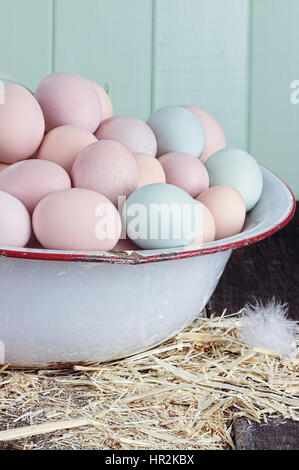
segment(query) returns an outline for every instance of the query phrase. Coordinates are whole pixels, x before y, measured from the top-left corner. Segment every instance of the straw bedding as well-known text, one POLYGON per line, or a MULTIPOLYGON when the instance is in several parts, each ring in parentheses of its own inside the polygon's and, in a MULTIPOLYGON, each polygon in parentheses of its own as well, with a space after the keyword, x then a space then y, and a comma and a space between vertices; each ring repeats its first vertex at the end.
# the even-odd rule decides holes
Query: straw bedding
POLYGON ((237 416, 263 422, 277 416, 294 420, 299 420, 299 356, 282 360, 274 352, 265 350, 253 350, 243 344, 239 338, 240 319, 236 315, 197 319, 193 324, 173 339, 154 349, 125 360, 100 365, 84 366, 74 366, 72 370, 11 371, 7 366, 0 369, 0 448, 35 449, 216 449, 233 448, 232 425, 237 416))

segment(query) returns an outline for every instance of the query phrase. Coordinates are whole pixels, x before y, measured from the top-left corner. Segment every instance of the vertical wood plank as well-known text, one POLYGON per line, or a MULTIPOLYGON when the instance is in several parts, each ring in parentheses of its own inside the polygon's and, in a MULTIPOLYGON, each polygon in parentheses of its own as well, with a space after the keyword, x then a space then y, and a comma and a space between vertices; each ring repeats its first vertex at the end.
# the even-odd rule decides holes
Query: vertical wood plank
POLYGON ((224 127, 229 145, 247 148, 247 136, 248 98, 247 94, 248 58, 248 0, 155 0, 155 7, 156 24, 155 31, 155 81, 153 93, 153 107, 156 109, 163 106, 177 104, 187 104, 201 107, 215 116, 224 127))
POLYGON ((250 137, 250 150, 262 164, 272 169, 288 183, 294 191, 298 200, 299 196, 299 104, 292 104, 290 99, 291 93, 295 91, 290 88, 292 82, 299 79, 298 55, 299 33, 298 23, 299 11, 299 0, 253 0, 252 5, 251 86, 250 137))
POLYGON ((52 31, 53 27, 52 18, 52 0, 0 0, 0 76, 2 71, 12 76, 18 81, 33 90, 44 76, 52 72, 52 31))
POLYGON ((116 114, 127 114, 146 119, 150 113, 151 95, 152 37, 152 0, 84 0, 55 0, 55 55, 54 66, 56 71, 65 70, 80 74, 99 83, 106 88, 112 99, 116 114))

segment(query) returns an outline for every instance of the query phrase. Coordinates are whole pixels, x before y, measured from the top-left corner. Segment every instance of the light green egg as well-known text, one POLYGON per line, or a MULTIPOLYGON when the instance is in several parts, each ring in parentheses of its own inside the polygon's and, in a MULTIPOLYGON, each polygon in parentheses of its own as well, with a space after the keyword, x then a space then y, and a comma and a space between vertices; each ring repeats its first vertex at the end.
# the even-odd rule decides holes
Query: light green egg
POLYGON ((147 123, 154 133, 157 140, 157 156, 159 157, 167 153, 174 152, 184 152, 199 158, 204 150, 206 140, 205 133, 202 123, 194 113, 180 106, 168 106, 155 111, 148 120, 147 123))
POLYGON ((263 177, 260 167, 254 158, 249 154, 241 149, 231 148, 227 148, 214 154, 206 161, 206 167, 208 171, 210 180, 210 187, 220 185, 224 185, 231 186, 238 190, 243 197, 247 211, 252 209, 260 199, 263 187, 263 177))
POLYGON ((199 204, 186 192, 180 188, 168 184, 158 183, 144 186, 139 189, 130 195, 123 209, 122 215, 123 221, 127 229, 128 237, 142 249, 156 249, 173 248, 190 245, 199 234, 202 222, 202 218, 199 204))

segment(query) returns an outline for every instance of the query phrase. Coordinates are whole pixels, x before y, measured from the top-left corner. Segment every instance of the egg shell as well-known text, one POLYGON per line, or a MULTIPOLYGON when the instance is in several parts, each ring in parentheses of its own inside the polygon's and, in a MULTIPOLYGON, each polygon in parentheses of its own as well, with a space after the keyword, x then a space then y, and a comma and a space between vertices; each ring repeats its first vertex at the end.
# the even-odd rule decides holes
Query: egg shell
POLYGON ((45 127, 44 117, 39 104, 32 94, 26 89, 20 85, 11 83, 5 85, 5 103, 0 105, 0 162, 9 164, 29 158, 38 148, 44 135, 45 127))
POLYGON ((82 151, 76 159, 72 169, 72 178, 74 187, 94 190, 104 195, 116 205, 118 204, 118 197, 124 196, 127 197, 137 188, 138 182, 138 170, 135 158, 124 146, 117 142, 106 140, 101 140, 92 144, 82 151))
POLYGON ((133 193, 127 200, 122 212, 123 221, 127 229, 127 233, 130 239, 139 247, 145 249, 156 249, 173 248, 188 245, 193 242, 200 232, 200 224, 199 207, 195 200, 187 193, 181 189, 175 186, 166 184, 150 184, 142 187, 133 193))
POLYGON ((31 214, 35 207, 40 200, 47 195, 56 191, 60 191, 71 187, 71 181, 69 176, 65 170, 55 163, 45 160, 29 159, 11 165, 0 173, 0 190, 7 192, 14 196, 22 202, 31 214))
POLYGON ((215 240, 216 230, 215 222, 213 217, 211 213, 208 208, 198 201, 195 201, 200 205, 201 211, 201 228, 200 233, 198 237, 193 244, 194 245, 211 242, 215 240))
POLYGON ((35 91, 35 96, 39 103, 43 111, 45 118, 47 132, 54 128, 65 125, 70 125, 82 127, 94 133, 99 126, 102 118, 102 109, 100 100, 98 94, 92 84, 85 79, 77 75, 69 73, 58 72, 45 77, 35 91))
POLYGON ((203 126, 206 140, 204 149, 200 159, 205 163, 210 156, 220 150, 226 148, 226 140, 224 132, 221 126, 215 118, 207 112, 199 108, 192 106, 183 106, 187 109, 195 114, 200 120, 203 126))
POLYGON ((166 179, 164 170, 161 164, 158 159, 154 158, 150 155, 140 153, 136 153, 134 156, 137 164, 138 170, 138 188, 139 188, 148 184, 161 183, 166 183, 166 179))
POLYGON ((4 163, 0 163, 0 172, 7 168, 9 165, 4 163))
POLYGON ((73 126, 66 126, 68 125, 55 128, 46 134, 37 153, 37 158, 52 161, 60 165, 70 174, 74 162, 76 158, 82 150, 91 144, 98 141, 96 138, 91 132, 86 129, 73 126))
POLYGON ((156 137, 158 146, 157 153, 158 157, 167 153, 174 152, 180 152, 187 153, 196 157, 200 157, 203 151, 205 144, 205 136, 203 127, 199 119, 190 111, 180 106, 171 106, 162 108, 152 114, 147 123, 154 133, 156 137))
POLYGON ((196 199, 208 208, 214 218, 216 229, 215 239, 217 240, 229 237, 240 233, 244 225, 246 213, 245 206, 243 199, 239 192, 231 186, 215 186, 210 188, 199 195, 196 199))
POLYGON ((218 152, 210 157, 206 163, 206 167, 208 171, 210 179, 210 186, 223 185, 231 186, 238 190, 244 199, 247 211, 251 210, 259 200, 263 189, 263 178, 261 170, 255 159, 249 154, 243 150, 232 148, 228 148, 218 152))
POLYGON ((123 145, 132 153, 144 153, 155 157, 157 152, 157 142, 154 133, 148 125, 142 121, 136 118, 128 116, 115 116, 102 122, 98 130, 95 135, 99 140, 103 139, 117 141, 123 145))
POLYGON ((112 117, 114 113, 113 108, 113 106, 110 98, 106 91, 101 86, 96 83, 92 81, 90 81, 90 82, 94 88, 98 95, 102 106, 102 119, 103 121, 112 117))
POLYGON ((29 213, 23 204, 15 197, 5 192, 0 191, 0 245, 3 246, 25 247, 30 238, 31 232, 31 222, 29 213))
POLYGON ((121 221, 120 216, 116 209, 110 201, 102 195, 92 191, 84 189, 73 188, 63 191, 53 193, 43 198, 37 206, 33 214, 33 227, 36 237, 43 246, 48 249, 89 251, 110 250, 114 248, 120 236, 121 230, 121 221))
POLYGON ((194 198, 209 187, 209 176, 204 164, 197 158, 188 154, 179 152, 173 152, 161 156, 159 160, 164 170, 167 183, 180 187, 187 192, 194 198))

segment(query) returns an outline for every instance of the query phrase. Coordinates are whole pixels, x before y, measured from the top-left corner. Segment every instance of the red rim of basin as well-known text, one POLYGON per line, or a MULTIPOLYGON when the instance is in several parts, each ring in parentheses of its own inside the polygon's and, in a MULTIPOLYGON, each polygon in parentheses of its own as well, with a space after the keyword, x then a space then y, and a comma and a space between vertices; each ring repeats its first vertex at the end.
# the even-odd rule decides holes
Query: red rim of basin
POLYGON ((245 238, 235 242, 224 243, 220 245, 204 247, 186 251, 167 252, 143 256, 140 252, 110 252, 95 254, 97 253, 84 253, 52 251, 41 249, 0 249, 0 256, 10 258, 17 258, 34 260, 55 261, 91 262, 117 264, 142 264, 170 260, 176 260, 200 256, 217 253, 239 248, 253 244, 271 236, 287 225, 293 217, 295 212, 296 206, 295 198, 290 188, 279 177, 269 170, 268 171, 277 177, 285 186, 288 190, 292 198, 292 206, 285 218, 276 225, 270 229, 260 233, 255 236, 245 238))

